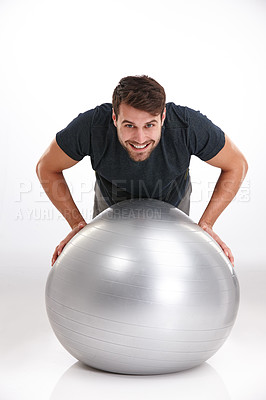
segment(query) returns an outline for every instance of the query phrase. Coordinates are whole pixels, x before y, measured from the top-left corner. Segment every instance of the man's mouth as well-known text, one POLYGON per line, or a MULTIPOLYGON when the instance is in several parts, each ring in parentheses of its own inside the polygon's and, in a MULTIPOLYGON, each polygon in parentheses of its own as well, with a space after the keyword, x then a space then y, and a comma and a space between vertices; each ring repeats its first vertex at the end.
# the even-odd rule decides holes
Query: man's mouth
POLYGON ((147 148, 150 144, 150 141, 149 143, 141 145, 137 145, 132 143, 129 143, 131 147, 135 150, 142 150, 147 148))

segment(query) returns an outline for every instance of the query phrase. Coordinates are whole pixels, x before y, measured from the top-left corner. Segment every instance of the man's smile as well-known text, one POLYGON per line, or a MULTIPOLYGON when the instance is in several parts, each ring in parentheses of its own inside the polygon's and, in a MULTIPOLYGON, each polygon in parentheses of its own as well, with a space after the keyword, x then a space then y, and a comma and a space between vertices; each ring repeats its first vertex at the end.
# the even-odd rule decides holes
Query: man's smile
POLYGON ((139 151, 147 148, 151 143, 151 142, 145 144, 139 145, 132 143, 129 142, 130 146, 136 151, 139 151))

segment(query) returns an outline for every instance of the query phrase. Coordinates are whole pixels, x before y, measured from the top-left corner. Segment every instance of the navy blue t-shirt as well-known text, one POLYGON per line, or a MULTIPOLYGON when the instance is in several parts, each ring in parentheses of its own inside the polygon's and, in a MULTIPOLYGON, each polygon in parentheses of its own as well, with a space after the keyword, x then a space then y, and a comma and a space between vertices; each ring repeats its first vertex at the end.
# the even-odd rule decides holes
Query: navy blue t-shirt
POLYGON ((78 115, 66 128, 57 133, 56 137, 57 143, 64 152, 74 160, 79 161, 85 156, 90 156, 92 168, 96 173, 96 178, 103 196, 109 205, 131 198, 153 198, 167 202, 177 207, 185 192, 189 179, 189 167, 191 155, 197 156, 204 161, 211 159, 222 149, 225 143, 225 137, 223 131, 198 111, 171 103, 166 103, 166 118, 162 129, 160 142, 147 160, 140 162, 133 161, 118 140, 116 128, 113 123, 112 116, 112 104, 106 103, 93 109, 78 115))

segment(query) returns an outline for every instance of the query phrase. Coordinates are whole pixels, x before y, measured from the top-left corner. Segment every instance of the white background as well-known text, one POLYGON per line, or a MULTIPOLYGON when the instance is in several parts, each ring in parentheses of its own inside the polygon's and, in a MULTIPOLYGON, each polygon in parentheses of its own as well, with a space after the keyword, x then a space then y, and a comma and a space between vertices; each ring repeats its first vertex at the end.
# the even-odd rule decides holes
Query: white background
MULTIPOLYGON (((235 331, 225 348, 197 373, 179 375, 179 390, 183 391, 186 378, 190 387, 194 379, 199 379, 204 390, 206 386, 200 376, 219 385, 218 370, 227 387, 225 396, 220 399, 266 399, 261 368, 265 328, 265 231, 265 176, 266 40, 266 2, 262 0, 186 0, 83 1, 57 0, 36 1, 0 0, 0 65, 1 193, 0 202, 1 232, 0 300, 1 316, 1 365, 0 399, 50 399, 58 399, 56 391, 77 379, 82 388, 84 370, 79 366, 60 380, 61 375, 76 361, 60 347, 50 330, 44 307, 44 288, 54 247, 70 231, 67 224, 48 201, 35 175, 35 166, 39 158, 56 134, 80 113, 104 102, 111 102, 112 91, 122 76, 147 74, 160 82, 166 90, 167 100, 199 110, 225 131, 245 155, 249 163, 249 171, 245 181, 236 198, 217 221, 215 230, 233 250, 242 292, 242 305, 235 331), (239 357, 249 347, 246 357, 253 365, 240 361, 239 357), (258 347, 258 357, 254 359, 254 341, 258 347), (229 371, 234 361, 236 370, 229 371)), ((90 162, 87 158, 65 173, 74 197, 88 223, 91 215, 94 175, 90 168, 90 162)), ((191 173, 194 189, 192 197, 191 216, 195 221, 199 219, 206 205, 219 171, 194 158, 191 164, 191 173)), ((113 390, 122 383, 104 375, 113 390)), ((101 376, 97 376, 97 385, 101 385, 101 376)), ((96 372, 86 371, 90 378, 96 372)), ((147 382, 142 380, 143 392, 147 382)), ((125 377, 122 384, 127 386, 125 377)))

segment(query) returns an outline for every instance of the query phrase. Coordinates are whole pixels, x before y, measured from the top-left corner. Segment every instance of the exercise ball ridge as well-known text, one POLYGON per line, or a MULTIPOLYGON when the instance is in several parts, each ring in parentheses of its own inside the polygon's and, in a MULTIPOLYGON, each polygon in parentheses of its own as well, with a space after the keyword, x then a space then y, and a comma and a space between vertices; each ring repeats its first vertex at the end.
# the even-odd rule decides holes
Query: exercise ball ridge
POLYGON ((49 273, 45 293, 48 318, 57 338, 70 354, 87 365, 102 370, 124 374, 158 374, 176 372, 194 367, 209 359, 223 344, 230 333, 236 318, 239 304, 239 285, 234 269, 218 244, 183 212, 167 203, 152 199, 134 199, 115 204, 100 214, 81 230, 66 246, 49 273))

